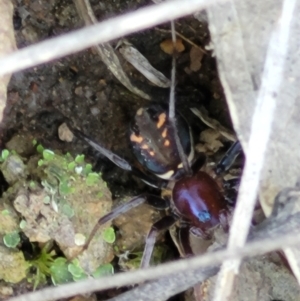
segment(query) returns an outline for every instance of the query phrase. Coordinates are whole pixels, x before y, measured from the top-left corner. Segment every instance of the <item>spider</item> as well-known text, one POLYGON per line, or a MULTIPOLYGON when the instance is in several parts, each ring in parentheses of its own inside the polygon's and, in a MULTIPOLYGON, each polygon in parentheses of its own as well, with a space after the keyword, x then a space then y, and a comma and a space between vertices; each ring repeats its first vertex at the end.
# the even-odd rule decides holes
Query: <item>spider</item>
MULTIPOLYGON (((204 155, 195 155, 193 139, 189 125, 183 116, 175 111, 175 86, 176 38, 174 24, 171 20, 172 39, 174 48, 173 52, 169 106, 154 103, 138 109, 132 122, 129 136, 133 152, 137 160, 145 168, 146 173, 132 166, 124 159, 97 143, 80 131, 71 127, 74 134, 83 140, 122 169, 130 171, 146 183, 162 190, 162 197, 146 194, 140 195, 114 209, 108 214, 99 219, 82 250, 86 249, 100 226, 135 207, 145 202, 161 209, 169 207, 172 214, 165 216, 153 224, 147 236, 145 247, 141 263, 141 268, 149 266, 157 235, 161 231, 169 228, 179 220, 188 225, 189 232, 204 239, 210 238, 214 228, 220 225, 224 230, 228 231, 228 204, 219 186, 213 177, 206 172, 200 170, 206 159, 204 155)), ((217 166, 216 173, 227 170, 241 150, 238 140, 232 146, 217 166)), ((186 254, 191 254, 188 243, 182 246, 186 254)))
MULTIPOLYGON (((212 176, 200 169, 205 164, 205 156, 200 154, 196 157, 190 128, 184 117, 178 114, 172 119, 168 108, 160 104, 153 104, 138 109, 130 127, 130 139, 134 155, 139 162, 149 173, 145 173, 132 166, 124 159, 113 153, 78 130, 71 127, 75 135, 83 140, 122 169, 130 171, 148 184, 162 190, 162 197, 146 194, 142 194, 136 197, 114 209, 108 214, 100 218, 90 235, 82 251, 87 248, 97 230, 100 226, 135 207, 145 202, 161 209, 169 207, 172 214, 165 216, 154 224, 147 235, 145 247, 141 263, 141 269, 149 265, 157 234, 161 231, 169 228, 179 220, 181 224, 188 225, 189 232, 198 237, 205 239, 209 239, 214 228, 220 225, 226 232, 228 228, 228 218, 229 209, 228 204, 218 184, 212 176)), ((235 142, 217 165, 215 175, 227 170, 241 150, 239 142, 235 142)), ((185 254, 190 255, 191 253, 188 243, 182 243, 185 254)), ((186 235, 184 231, 180 235, 186 235)))

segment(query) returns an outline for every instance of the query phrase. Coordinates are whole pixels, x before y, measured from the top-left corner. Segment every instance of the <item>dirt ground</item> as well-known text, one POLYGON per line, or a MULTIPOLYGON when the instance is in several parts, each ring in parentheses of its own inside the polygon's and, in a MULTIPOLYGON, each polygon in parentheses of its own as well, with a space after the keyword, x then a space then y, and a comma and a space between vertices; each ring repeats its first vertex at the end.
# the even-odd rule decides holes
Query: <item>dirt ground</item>
MULTIPOLYGON (((134 163, 134 159, 129 145, 128 128, 132 117, 138 108, 148 104, 149 100, 142 99, 128 91, 123 85, 118 82, 103 63, 93 48, 48 64, 14 74, 9 84, 7 105, 1 128, 1 138, 2 146, 18 133, 24 135, 31 139, 35 139, 48 149, 58 150, 64 153, 68 151, 75 155, 84 153, 89 161, 101 172, 111 191, 116 203, 125 198, 129 198, 149 189, 141 181, 122 171, 78 139, 74 139, 71 143, 61 141, 58 137, 58 126, 68 119, 84 132, 107 148, 134 163)), ((195 68, 192 57, 193 47, 190 42, 183 41, 185 50, 179 54, 177 61, 176 92, 177 106, 188 116, 190 106, 204 105, 211 116, 227 127, 231 127, 230 120, 221 86, 217 74, 217 66, 211 51, 207 51, 199 60, 199 66, 195 68)), ((23 0, 14 2, 15 11, 14 22, 16 39, 18 48, 22 48, 42 40, 63 34, 83 26, 83 21, 79 18, 74 4, 70 1, 58 1, 23 0)), ((171 70, 171 56, 162 51, 160 43, 170 38, 169 24, 167 24, 126 37, 150 62, 169 79, 171 70)), ((151 1, 127 1, 118 0, 114 1, 91 1, 95 14, 100 21, 151 4, 151 1)), ((210 40, 206 22, 201 23, 192 17, 176 21, 176 30, 189 40, 203 49, 209 44, 210 40)), ((120 57, 123 69, 134 79, 134 84, 151 95, 152 101, 168 103, 169 90, 155 87, 151 84, 129 64, 120 57)), ((154 211, 150 213, 144 208, 132 214, 139 216, 142 222, 145 214, 149 216, 146 227, 159 215, 154 211)), ((190 117, 197 122, 192 124, 194 131, 199 133, 205 126, 197 119, 190 117)), ((27 290, 26 285, 18 291, 27 290)), ((113 41, 112 46, 116 45, 118 41, 113 41)))

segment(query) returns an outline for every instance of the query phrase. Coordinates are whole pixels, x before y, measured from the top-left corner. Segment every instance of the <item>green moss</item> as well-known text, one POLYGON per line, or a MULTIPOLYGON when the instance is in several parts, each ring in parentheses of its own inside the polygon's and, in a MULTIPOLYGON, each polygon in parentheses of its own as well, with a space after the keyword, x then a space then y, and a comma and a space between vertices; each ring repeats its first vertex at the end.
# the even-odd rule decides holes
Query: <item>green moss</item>
MULTIPOLYGON (((16 227, 19 227, 29 238, 32 232, 35 240, 40 234, 44 237, 48 236, 58 244, 63 252, 70 250, 65 247, 65 237, 72 239, 72 231, 66 235, 62 232, 58 231, 52 229, 60 229, 61 225, 72 225, 80 234, 88 236, 90 230, 86 230, 96 223, 96 218, 91 213, 99 209, 110 210, 110 206, 106 204, 107 209, 102 205, 98 207, 99 198, 104 199, 110 205, 111 197, 108 190, 105 190, 105 184, 101 178, 100 174, 92 172, 92 165, 84 163, 84 155, 79 155, 74 159, 69 153, 65 155, 61 155, 45 148, 36 141, 31 142, 36 146, 37 153, 29 159, 28 164, 25 166, 23 158, 18 155, 14 156, 29 170, 22 173, 22 183, 17 187, 28 188, 28 202, 36 203, 43 208, 45 214, 49 214, 49 225, 46 215, 43 224, 43 229, 40 231, 36 225, 35 217, 29 218, 24 211, 16 209, 21 213, 23 219, 20 222, 16 221, 16 227), (80 205, 88 204, 84 210, 80 205), (51 216, 55 216, 54 220, 51 216)), ((54 253, 49 251, 49 247, 46 245, 35 259, 30 261, 30 266, 35 270, 34 274, 28 274, 27 279, 33 284, 34 288, 46 283, 51 278, 54 284, 59 284, 86 278, 86 274, 80 266, 79 262, 74 262, 70 263, 64 258, 59 257, 54 253)), ((4 242, 7 247, 14 248, 19 244, 20 238, 17 232, 6 234, 4 242)), ((113 228, 109 228, 104 234, 106 242, 113 243, 115 239, 115 234, 113 228)), ((104 266, 97 273, 102 275, 112 273, 112 268, 109 266, 104 266)), ((7 165, 12 156, 10 152, 0 158, 6 158, 4 162, 1 166, 7 165)), ((20 190, 15 187, 13 192, 11 187, 5 192, 9 195, 15 195, 20 190)), ((9 210, 1 210, 2 215, 9 214, 9 210)), ((99 231, 98 238, 103 239, 103 233, 99 231)), ((99 261, 93 266, 98 266, 101 261, 99 261)), ((28 210, 30 215, 32 211, 28 210)))
POLYGON ((10 283, 17 283, 26 278, 26 274, 28 273, 29 268, 29 264, 25 261, 23 253, 20 251, 12 250, 0 245, 0 253, 2 256, 2 258, 0 262, 0 279, 3 281, 10 283))

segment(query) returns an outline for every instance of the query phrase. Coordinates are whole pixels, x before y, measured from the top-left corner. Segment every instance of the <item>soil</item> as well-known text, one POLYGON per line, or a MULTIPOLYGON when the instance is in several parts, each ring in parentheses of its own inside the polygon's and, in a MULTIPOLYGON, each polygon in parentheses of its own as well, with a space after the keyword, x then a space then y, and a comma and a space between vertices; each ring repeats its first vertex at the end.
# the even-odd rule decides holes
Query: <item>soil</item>
MULTIPOLYGON (((37 140, 48 149, 58 150, 62 153, 70 152, 74 155, 84 153, 96 169, 101 172, 111 191, 116 205, 123 199, 132 197, 147 190, 154 192, 138 179, 123 171, 78 139, 68 142, 61 141, 58 136, 58 128, 64 121, 69 120, 78 128, 108 149, 127 159, 135 165, 128 138, 128 128, 131 119, 139 107, 147 105, 149 100, 142 99, 128 91, 108 70, 93 48, 26 71, 18 72, 12 76, 8 89, 8 99, 4 117, 1 127, 1 140, 2 146, 18 134, 37 140)), ((192 125, 196 133, 206 127, 195 117, 190 117, 189 106, 194 105, 204 105, 210 115, 224 125, 230 128, 231 124, 222 89, 218 78, 216 62, 209 50, 197 60, 197 53, 190 43, 183 41, 185 50, 179 54, 177 61, 176 92, 177 106, 188 118, 197 121, 192 125)), ((47 1, 33 0, 14 1, 15 13, 14 20, 15 32, 18 48, 22 48, 37 42, 72 31, 83 26, 83 21, 79 19, 75 6, 71 1, 51 0, 47 1)), ((171 70, 171 56, 160 49, 160 43, 170 38, 169 23, 161 26, 125 37, 148 59, 151 64, 169 78, 171 70)), ((91 1, 95 14, 100 21, 151 4, 151 1, 115 0, 117 1, 91 1)), ((192 17, 176 20, 176 30, 188 39, 203 49, 210 41, 206 22, 201 23, 192 17)), ((134 84, 151 95, 153 101, 168 103, 169 90, 154 87, 128 63, 121 59, 123 68, 134 80, 134 84)), ((144 214, 149 208, 143 207, 136 213, 145 224, 145 232, 147 232, 152 222, 160 216, 154 211, 148 214, 149 220, 144 219, 144 214)), ((112 41, 112 47, 119 41, 112 41)), ((118 245, 127 244, 123 242, 118 245)))

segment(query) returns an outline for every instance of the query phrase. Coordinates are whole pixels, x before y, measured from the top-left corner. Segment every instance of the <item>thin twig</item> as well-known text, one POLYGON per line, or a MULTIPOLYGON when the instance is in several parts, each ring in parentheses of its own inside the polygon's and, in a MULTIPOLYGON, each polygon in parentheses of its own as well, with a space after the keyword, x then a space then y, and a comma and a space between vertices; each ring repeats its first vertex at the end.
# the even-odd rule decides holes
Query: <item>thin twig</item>
POLYGON ((87 27, 77 30, 59 37, 53 38, 22 49, 0 59, 0 75, 18 71, 57 59, 72 53, 75 53, 100 43, 104 43, 147 28, 158 25, 172 19, 179 18, 191 14, 208 6, 221 2, 225 2, 226 0, 174 0, 140 9, 134 12, 130 13, 87 27))
POLYGON ((89 293, 95 291, 139 283, 164 277, 176 277, 177 274, 187 271, 193 271, 200 270, 197 272, 201 273, 202 269, 206 267, 212 267, 220 265, 224 260, 235 259, 241 259, 245 257, 264 254, 272 251, 281 249, 283 245, 286 246, 294 246, 300 243, 300 237, 298 234, 299 225, 300 221, 299 214, 296 214, 288 220, 292 225, 293 229, 297 229, 295 232, 290 229, 286 232, 279 234, 273 231, 273 235, 268 235, 268 230, 263 234, 259 233, 261 236, 270 238, 261 239, 250 243, 241 248, 220 251, 204 254, 206 255, 181 260, 174 262, 163 264, 159 266, 130 272, 117 274, 113 276, 108 276, 101 279, 91 279, 75 283, 66 284, 58 287, 54 287, 43 289, 39 291, 33 292, 9 299, 9 301, 47 301, 70 297, 79 294, 89 293))
POLYGON ((187 157, 185 153, 179 137, 178 130, 176 122, 175 105, 176 101, 175 100, 175 90, 176 68, 176 42, 175 25, 173 19, 171 22, 171 28, 173 47, 172 65, 171 76, 170 98, 169 101, 169 120, 172 127, 175 140, 178 153, 183 166, 183 169, 187 175, 191 175, 191 168, 187 157))
MULTIPOLYGON (((246 157, 246 161, 240 187, 236 206, 230 231, 228 246, 228 250, 241 247, 245 244, 251 222, 252 214, 255 204, 259 186, 260 177, 271 132, 274 113, 276 107, 277 99, 283 80, 283 75, 288 46, 289 32, 296 0, 285 0, 283 4, 282 13, 271 36, 264 69, 261 88, 259 92, 253 117, 248 147, 246 157)), ((232 289, 233 283, 240 265, 240 260, 229 261, 224 263, 221 269, 216 287, 215 301, 229 300, 232 289)))

